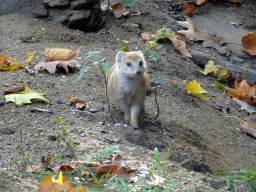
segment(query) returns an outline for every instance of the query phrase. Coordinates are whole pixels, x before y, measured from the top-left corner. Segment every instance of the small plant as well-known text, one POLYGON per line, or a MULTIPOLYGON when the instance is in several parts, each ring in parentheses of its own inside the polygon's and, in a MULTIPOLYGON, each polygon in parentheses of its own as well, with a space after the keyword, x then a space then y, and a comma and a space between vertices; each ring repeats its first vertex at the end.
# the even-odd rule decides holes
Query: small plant
POLYGON ((157 106, 157 114, 155 118, 153 119, 157 119, 160 113, 160 108, 157 101, 157 95, 160 87, 164 84, 166 80, 170 78, 171 77, 167 75, 163 75, 158 77, 154 79, 153 79, 151 84, 152 86, 149 90, 149 95, 150 95, 152 91, 155 95, 155 102, 157 106))
MULTIPOLYGON (((80 70, 79 74, 77 76, 74 81, 76 83, 80 80, 85 72, 89 72, 87 71, 91 68, 87 66, 83 66, 80 70)), ((91 50, 93 51, 88 51, 87 54, 87 58, 89 58, 93 59, 96 54, 101 53, 96 51, 97 50, 91 50)))
POLYGON ((234 190, 236 191, 237 187, 238 186, 242 184, 246 184, 252 191, 256 191, 256 171, 252 169, 251 163, 250 165, 250 169, 246 170, 235 171, 221 172, 217 172, 215 173, 221 176, 221 178, 220 182, 226 182, 227 186, 220 189, 218 191, 235 189, 234 190))
POLYGON ((106 157, 107 157, 116 152, 121 152, 121 151, 114 147, 112 147, 108 149, 104 152, 100 153, 99 153, 95 155, 91 155, 83 161, 86 161, 84 162, 92 160, 93 159, 97 161, 98 162, 102 163, 106 157))
MULTIPOLYGON (((166 155, 164 159, 165 160, 161 160, 159 156, 159 152, 157 148, 154 149, 155 154, 154 154, 153 158, 156 162, 156 164, 158 171, 159 174, 162 174, 162 177, 166 178, 167 175, 166 175, 168 159, 170 155, 171 151, 171 147, 169 147, 166 155)), ((178 167, 179 167, 184 164, 191 160, 191 158, 186 160, 185 160, 182 162, 176 165, 176 166, 169 170, 169 172, 175 171, 174 170, 178 167)))
POLYGON ((75 144, 73 142, 74 136, 75 135, 71 133, 70 135, 67 131, 67 130, 69 127, 69 125, 65 126, 62 124, 64 124, 64 120, 60 119, 62 118, 57 118, 57 120, 60 124, 60 128, 58 132, 59 132, 60 139, 59 140, 59 145, 60 143, 60 142, 62 139, 71 150, 73 152, 74 152, 75 144))
MULTIPOLYGON (((156 63, 158 62, 158 58, 155 56, 156 55, 152 53, 151 48, 155 46, 155 45, 160 39, 164 38, 168 38, 168 39, 172 37, 172 35, 169 31, 171 30, 167 28, 164 28, 158 31, 161 33, 157 35, 156 36, 153 42, 149 43, 146 43, 146 51, 149 55, 150 58, 156 63)), ((158 49, 162 46, 158 47, 156 48, 158 49)))

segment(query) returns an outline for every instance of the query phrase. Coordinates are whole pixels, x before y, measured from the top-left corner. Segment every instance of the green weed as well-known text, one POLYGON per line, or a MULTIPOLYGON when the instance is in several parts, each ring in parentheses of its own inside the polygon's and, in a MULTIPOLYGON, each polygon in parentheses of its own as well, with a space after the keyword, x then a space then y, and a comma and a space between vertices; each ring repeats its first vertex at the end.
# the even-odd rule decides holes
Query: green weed
POLYGON ((57 118, 57 120, 60 124, 59 131, 58 129, 59 137, 59 146, 61 141, 61 140, 65 142, 66 144, 71 150, 73 153, 75 150, 75 144, 73 143, 74 135, 72 132, 71 134, 67 132, 67 129, 70 127, 68 126, 70 125, 64 126, 64 120, 60 119, 62 118, 57 118))
MULTIPOLYGON (((150 57, 156 64, 159 61, 155 54, 151 51, 151 48, 154 47, 154 46, 158 41, 164 37, 169 39, 170 37, 171 39, 172 35, 169 31, 171 30, 168 28, 164 28, 160 30, 160 34, 158 36, 157 34, 153 42, 151 43, 146 43, 146 51, 149 55, 149 59, 150 57)), ((161 46, 157 46, 157 49, 161 49, 162 48, 161 46)))
POLYGON ((218 191, 229 190, 234 189, 236 192, 237 186, 244 184, 246 184, 252 191, 256 191, 256 171, 252 169, 251 163, 250 165, 250 169, 246 170, 234 171, 221 172, 217 172, 215 173, 221 176, 221 178, 220 182, 224 182, 228 185, 224 187, 218 190, 218 191))

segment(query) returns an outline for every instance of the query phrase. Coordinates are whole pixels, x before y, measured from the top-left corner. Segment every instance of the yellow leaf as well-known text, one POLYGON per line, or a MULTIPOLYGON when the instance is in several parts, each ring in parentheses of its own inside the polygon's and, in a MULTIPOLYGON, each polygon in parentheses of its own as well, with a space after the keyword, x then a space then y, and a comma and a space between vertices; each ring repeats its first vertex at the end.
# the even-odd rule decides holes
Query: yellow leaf
POLYGON ((235 26, 236 27, 240 26, 239 25, 238 23, 232 22, 228 22, 231 24, 235 26))
POLYGON ((185 88, 187 89, 187 92, 193 95, 198 98, 203 100, 206 99, 211 99, 207 97, 203 97, 199 95, 197 94, 199 93, 209 93, 203 89, 200 85, 202 83, 197 83, 195 79, 193 82, 189 82, 185 88))
POLYGON ((43 97, 44 93, 38 93, 32 90, 26 85, 25 86, 25 90, 21 91, 17 93, 5 95, 6 102, 13 102, 17 104, 18 105, 20 105, 24 103, 32 103, 32 101, 40 100, 41 101, 45 101, 49 102, 48 100, 43 97))
POLYGON ((63 183, 62 172, 63 171, 61 171, 58 177, 58 178, 55 183, 62 184, 63 183))
POLYGON ((26 60, 25 62, 27 63, 31 61, 34 55, 34 52, 31 50, 29 50, 29 56, 26 60))
POLYGON ((206 75, 215 71, 217 68, 214 64, 214 61, 210 60, 209 60, 207 65, 205 67, 204 71, 199 70, 201 71, 200 72, 204 74, 205 75, 206 75))

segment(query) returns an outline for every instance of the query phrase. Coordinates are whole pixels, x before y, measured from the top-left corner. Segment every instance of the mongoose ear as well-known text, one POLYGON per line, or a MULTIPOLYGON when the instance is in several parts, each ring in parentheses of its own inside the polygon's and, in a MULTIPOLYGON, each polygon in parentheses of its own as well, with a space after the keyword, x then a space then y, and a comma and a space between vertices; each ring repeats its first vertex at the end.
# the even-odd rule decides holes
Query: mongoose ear
POLYGON ((116 56, 116 62, 117 64, 121 63, 122 59, 124 56, 125 52, 121 51, 119 51, 116 56))
POLYGON ((143 57, 143 53, 141 51, 137 51, 137 54, 143 57))

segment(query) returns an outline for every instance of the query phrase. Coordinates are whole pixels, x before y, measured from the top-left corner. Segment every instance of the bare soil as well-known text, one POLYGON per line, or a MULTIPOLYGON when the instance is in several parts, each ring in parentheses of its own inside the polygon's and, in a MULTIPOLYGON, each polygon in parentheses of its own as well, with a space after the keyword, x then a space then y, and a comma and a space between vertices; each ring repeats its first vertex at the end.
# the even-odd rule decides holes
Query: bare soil
MULTIPOLYGON (((0 21, 1 25, 0 32, 1 37, 0 54, 14 57, 23 62, 28 56, 28 50, 33 50, 38 62, 44 59, 43 52, 45 48, 52 47, 68 48, 74 50, 83 45, 79 60, 82 64, 90 67, 89 72, 85 73, 78 83, 74 83, 78 70, 67 75, 63 70, 51 76, 47 71, 41 71, 33 76, 23 69, 14 71, 0 71, 0 87, 2 91, 9 87, 27 84, 34 91, 46 93, 46 97, 51 103, 38 102, 28 105, 17 106, 13 103, 5 103, 4 95, 0 95, 0 152, 0 166, 4 172, 3 183, 7 183, 6 191, 15 191, 13 184, 16 180, 8 179, 11 170, 22 170, 21 163, 23 155, 28 156, 30 164, 35 165, 40 164, 41 156, 48 154, 52 155, 61 154, 65 161, 82 160, 92 154, 101 152, 112 146, 116 147, 121 150, 123 158, 141 164, 145 163, 154 170, 152 157, 154 148, 161 150, 161 155, 165 154, 169 146, 171 146, 170 167, 188 158, 193 158, 185 166, 184 172, 194 171, 197 176, 193 176, 180 188, 189 191, 212 191, 216 186, 210 185, 210 180, 216 177, 209 174, 205 175, 201 173, 211 173, 215 171, 228 171, 249 168, 249 163, 256 168, 256 140, 240 131, 240 122, 234 118, 226 118, 227 115, 245 119, 248 115, 222 90, 212 85, 217 78, 203 75, 199 72, 200 68, 189 59, 175 50, 170 42, 162 42, 163 50, 152 50, 159 59, 159 63, 154 63, 147 55, 145 45, 138 34, 126 30, 123 25, 128 22, 141 24, 143 32, 155 32, 164 26, 170 25, 172 20, 166 12, 171 3, 167 1, 140 1, 134 6, 130 8, 131 12, 141 11, 141 16, 130 16, 117 19, 111 14, 103 30, 93 33, 85 33, 81 31, 68 29, 49 20, 37 19, 27 15, 14 14, 1 16, 0 21), (123 114, 112 107, 110 112, 119 122, 114 122, 108 112, 104 78, 99 68, 93 66, 93 62, 106 58, 109 65, 113 65, 116 54, 116 50, 123 46, 122 40, 127 40, 132 43, 128 46, 130 51, 141 50, 144 54, 147 62, 149 75, 151 79, 164 75, 171 76, 160 89, 157 97, 160 108, 160 115, 158 119, 154 120, 157 110, 153 95, 146 98, 146 113, 140 119, 140 129, 134 132, 129 126, 124 125, 124 119, 123 114), (60 118, 65 121, 64 125, 69 125, 68 132, 75 134, 76 153, 72 152, 65 143, 58 144, 59 136, 58 131, 60 126, 56 118, 60 118), (196 79, 209 94, 204 95, 212 98, 208 100, 201 100, 188 94, 182 83, 185 80, 192 81, 196 79), (87 110, 78 110, 68 104, 67 96, 84 99, 89 103, 91 111, 87 110), (87 52, 93 49, 101 52, 92 59, 86 57, 87 52), (228 114, 215 108, 221 104, 227 109, 228 114), (45 109, 49 112, 30 112, 35 108, 45 109)), ((215 50, 203 48, 201 44, 194 43, 187 45, 189 50, 207 51, 226 61, 227 57, 219 55, 215 50)), ((237 14, 251 5, 246 1, 243 6, 237 6, 237 14)), ((20 191, 30 191, 36 188, 25 186, 20 191)), ((15 178, 25 177, 21 174, 14 174, 15 178)), ((228 4, 232 7, 237 5, 228 4)))

